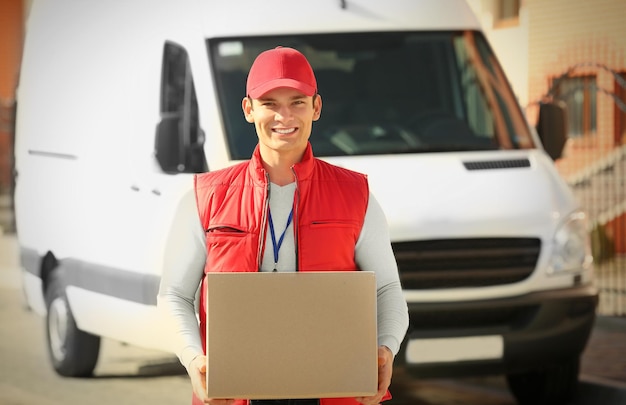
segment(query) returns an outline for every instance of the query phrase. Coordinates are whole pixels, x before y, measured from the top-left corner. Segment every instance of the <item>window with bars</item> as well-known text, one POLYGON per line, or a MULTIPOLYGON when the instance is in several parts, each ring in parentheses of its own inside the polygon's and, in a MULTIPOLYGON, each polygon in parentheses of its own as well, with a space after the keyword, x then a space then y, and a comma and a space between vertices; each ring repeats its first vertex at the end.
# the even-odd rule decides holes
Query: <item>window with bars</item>
POLYGON ((566 77, 560 79, 555 96, 566 103, 567 107, 568 125, 568 136, 574 138, 586 136, 595 134, 597 127, 597 96, 596 75, 588 76, 566 77))

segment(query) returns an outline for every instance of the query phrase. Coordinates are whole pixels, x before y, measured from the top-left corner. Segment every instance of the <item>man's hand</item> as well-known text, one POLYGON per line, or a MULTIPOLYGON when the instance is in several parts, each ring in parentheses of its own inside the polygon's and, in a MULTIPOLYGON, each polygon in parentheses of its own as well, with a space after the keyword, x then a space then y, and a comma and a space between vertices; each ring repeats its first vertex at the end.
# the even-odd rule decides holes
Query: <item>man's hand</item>
POLYGON ((194 395, 204 404, 217 405, 230 405, 234 403, 235 399, 220 399, 208 398, 206 390, 206 356, 200 355, 193 359, 189 366, 188 372, 191 382, 194 395))
POLYGON ((374 396, 368 397, 362 397, 354 398, 363 405, 378 405, 387 392, 391 382, 393 367, 393 354, 389 348, 385 346, 379 346, 378 351, 378 391, 374 396))

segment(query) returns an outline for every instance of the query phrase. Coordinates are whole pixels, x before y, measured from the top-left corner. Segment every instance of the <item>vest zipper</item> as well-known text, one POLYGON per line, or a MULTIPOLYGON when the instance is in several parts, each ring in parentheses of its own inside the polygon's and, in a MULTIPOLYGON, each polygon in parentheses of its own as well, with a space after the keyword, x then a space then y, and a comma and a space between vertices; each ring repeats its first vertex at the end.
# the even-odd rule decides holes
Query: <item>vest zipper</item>
POLYGON ((262 271, 261 270, 263 257, 264 246, 266 237, 267 225, 270 195, 270 182, 269 173, 266 172, 265 175, 266 181, 266 185, 264 207, 262 214, 262 217, 260 233, 257 256, 257 260, 258 272, 262 271))
POLYGON ((299 252, 298 246, 299 236, 299 214, 298 210, 300 197, 300 193, 298 177, 295 170, 292 165, 291 169, 294 175, 296 185, 295 194, 293 205, 293 220, 294 242, 295 257, 296 267, 296 272, 300 271, 299 252))

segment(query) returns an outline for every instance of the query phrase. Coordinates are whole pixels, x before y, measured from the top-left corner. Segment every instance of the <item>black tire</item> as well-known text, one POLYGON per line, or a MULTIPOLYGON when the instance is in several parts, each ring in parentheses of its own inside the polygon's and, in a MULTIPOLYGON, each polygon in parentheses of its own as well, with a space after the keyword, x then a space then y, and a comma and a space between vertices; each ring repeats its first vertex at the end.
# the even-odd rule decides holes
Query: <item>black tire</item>
POLYGON ((556 365, 547 366, 538 370, 527 372, 507 375, 507 382, 510 390, 513 395, 521 405, 564 405, 569 404, 577 390, 578 384, 579 364, 580 362, 579 357, 556 365))
POLYGON ((45 295, 47 309, 46 324, 47 345, 48 353, 54 369, 59 375, 69 377, 88 377, 92 375, 98 358, 100 346, 100 337, 81 331, 77 327, 65 293, 65 286, 61 274, 55 270, 50 276, 45 295))

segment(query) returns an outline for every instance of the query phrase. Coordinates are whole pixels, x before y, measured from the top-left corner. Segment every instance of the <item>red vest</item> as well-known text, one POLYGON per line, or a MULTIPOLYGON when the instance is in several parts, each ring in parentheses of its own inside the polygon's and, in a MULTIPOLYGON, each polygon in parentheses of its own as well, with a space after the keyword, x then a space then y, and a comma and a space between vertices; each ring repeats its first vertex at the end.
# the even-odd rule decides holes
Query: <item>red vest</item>
MULTIPOLYGON (((297 271, 347 271, 358 270, 354 255, 355 246, 361 231, 368 203, 369 189, 365 175, 335 166, 315 158, 309 144, 301 161, 292 167, 297 183, 293 208, 294 238, 296 251, 297 271)), ((222 170, 195 175, 196 198, 202 225, 206 232, 207 259, 204 272, 255 272, 260 270, 266 237, 267 225, 269 178, 261 163, 260 152, 257 146, 251 160, 222 170)), ((200 329, 203 345, 205 341, 206 314, 205 299, 206 292, 203 280, 200 307, 200 329)), ((353 405, 358 403, 352 398, 322 399, 322 405, 353 405)))

